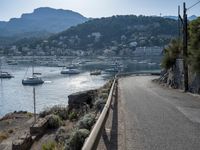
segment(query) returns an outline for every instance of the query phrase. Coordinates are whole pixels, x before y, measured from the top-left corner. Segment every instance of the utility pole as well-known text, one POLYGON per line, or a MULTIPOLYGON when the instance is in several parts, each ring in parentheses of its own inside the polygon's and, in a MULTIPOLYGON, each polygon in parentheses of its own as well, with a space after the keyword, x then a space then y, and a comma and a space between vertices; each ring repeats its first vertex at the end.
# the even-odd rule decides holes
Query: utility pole
POLYGON ((187 11, 185 1, 183 4, 183 61, 184 77, 184 89, 186 93, 188 90, 188 66, 187 62, 188 54, 188 31, 187 16, 187 11))
POLYGON ((182 18, 180 16, 180 4, 178 7, 178 37, 180 41, 181 33, 181 26, 180 21, 183 21, 181 20, 182 18))

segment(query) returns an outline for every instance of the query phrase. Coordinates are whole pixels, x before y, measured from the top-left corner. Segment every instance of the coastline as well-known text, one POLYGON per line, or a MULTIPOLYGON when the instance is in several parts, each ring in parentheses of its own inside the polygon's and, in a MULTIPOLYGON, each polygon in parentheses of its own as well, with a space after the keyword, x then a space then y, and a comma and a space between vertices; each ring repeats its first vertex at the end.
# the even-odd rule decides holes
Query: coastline
MULTIPOLYGON (((32 113, 25 111, 16 111, 12 113, 9 113, 3 116, 0 120, 0 128, 1 126, 0 135, 0 149, 4 149, 6 147, 12 147, 16 140, 20 141, 19 140, 20 137, 27 135, 27 133, 31 132, 31 127, 34 127, 37 123, 40 124, 42 120, 46 120, 45 128, 42 137, 38 136, 39 140, 35 143, 34 139, 28 144, 35 148, 40 148, 44 146, 42 145, 48 144, 49 141, 57 144, 59 143, 63 143, 63 137, 67 136, 69 141, 73 145, 73 140, 74 134, 83 134, 82 132, 89 134, 90 130, 98 117, 98 115, 103 107, 106 101, 108 95, 111 82, 109 80, 105 85, 95 90, 91 90, 83 92, 80 92, 72 94, 72 98, 69 98, 70 104, 66 107, 56 105, 41 112, 37 116, 37 120, 34 125, 34 118, 32 113), (56 123, 56 128, 49 128, 50 121, 54 121, 53 127, 56 123), (85 126, 85 121, 90 123, 90 125, 85 126), (86 101, 82 101, 84 96, 86 101), (48 133, 51 132, 50 137, 47 133, 48 133), (88 98, 91 98, 89 102, 88 98), (57 121, 54 120, 56 117, 57 121), (76 100, 74 99, 79 98, 76 100), (23 122, 23 124, 20 123, 23 122)), ((61 146, 66 146, 65 144, 61 146)), ((67 145, 70 146, 70 144, 67 145)))

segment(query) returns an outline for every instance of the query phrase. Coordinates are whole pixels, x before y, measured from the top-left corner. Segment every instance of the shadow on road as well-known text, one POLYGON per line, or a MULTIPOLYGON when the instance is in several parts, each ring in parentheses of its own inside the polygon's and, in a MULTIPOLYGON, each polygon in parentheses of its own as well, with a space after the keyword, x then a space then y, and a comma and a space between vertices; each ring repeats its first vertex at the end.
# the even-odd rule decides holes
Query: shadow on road
POLYGON ((117 150, 118 148, 118 136, 117 138, 118 134, 118 98, 117 100, 118 95, 116 91, 115 95, 113 95, 114 99, 113 99, 109 115, 108 121, 106 126, 103 131, 102 137, 104 144, 105 148, 108 150, 117 150))

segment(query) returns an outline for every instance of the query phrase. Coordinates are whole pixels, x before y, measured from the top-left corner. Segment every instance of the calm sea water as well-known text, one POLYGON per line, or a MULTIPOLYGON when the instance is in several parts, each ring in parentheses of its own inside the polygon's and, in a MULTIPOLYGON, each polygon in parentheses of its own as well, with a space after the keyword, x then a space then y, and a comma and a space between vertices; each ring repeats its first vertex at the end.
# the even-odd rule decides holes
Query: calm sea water
MULTIPOLYGON (((84 72, 78 75, 60 75, 60 68, 48 67, 37 67, 34 69, 38 72, 42 72, 42 76, 45 81, 44 85, 36 86, 36 108, 38 112, 47 107, 54 105, 67 105, 68 101, 68 95, 75 92, 98 88, 104 84, 108 79, 107 75, 97 76, 90 76, 89 72, 84 72)), ((1 116, 7 113, 20 110, 24 110, 28 111, 33 112, 33 87, 29 86, 23 86, 21 82, 24 77, 27 67, 22 67, 16 66, 17 68, 13 67, 9 69, 15 77, 11 79, 4 79, 0 80, 0 116, 1 116)))
MULTIPOLYGON (((103 72, 103 74, 99 76, 90 76, 89 69, 99 68, 97 69, 109 68, 108 65, 112 63, 103 61, 100 63, 82 66, 82 73, 77 75, 60 75, 61 68, 57 67, 35 67, 35 71, 42 73, 42 77, 46 82, 42 85, 36 86, 36 105, 37 113, 48 107, 55 105, 68 105, 68 95, 77 92, 82 91, 99 88, 107 82, 113 75, 103 72)), ((4 79, 0 80, 0 117, 10 112, 23 110, 26 111, 33 112, 34 105, 33 100, 33 86, 23 86, 21 82, 25 75, 27 70, 27 66, 16 65, 18 66, 4 66, 4 70, 11 72, 15 77, 11 79, 4 79)), ((159 69, 159 65, 149 65, 143 62, 137 63, 133 60, 128 60, 126 59, 121 62, 126 65, 125 71, 130 72, 134 71, 155 70, 159 69)), ((27 76, 30 76, 30 69, 27 73, 27 76)))

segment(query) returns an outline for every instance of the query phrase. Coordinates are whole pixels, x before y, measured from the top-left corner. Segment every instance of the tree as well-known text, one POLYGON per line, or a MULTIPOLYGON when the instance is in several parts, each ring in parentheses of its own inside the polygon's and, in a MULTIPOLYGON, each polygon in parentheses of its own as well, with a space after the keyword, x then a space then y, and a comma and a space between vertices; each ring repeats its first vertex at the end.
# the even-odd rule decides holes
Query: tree
POLYGON ((164 56, 162 60, 161 66, 166 69, 169 69, 170 68, 175 64, 176 60, 181 52, 182 47, 181 42, 181 40, 177 39, 173 39, 169 44, 168 46, 164 48, 164 56))
POLYGON ((195 72, 200 73, 200 16, 199 18, 191 22, 189 26, 189 39, 190 37, 189 42, 189 62, 192 67, 192 68, 195 72))

